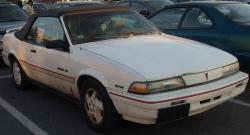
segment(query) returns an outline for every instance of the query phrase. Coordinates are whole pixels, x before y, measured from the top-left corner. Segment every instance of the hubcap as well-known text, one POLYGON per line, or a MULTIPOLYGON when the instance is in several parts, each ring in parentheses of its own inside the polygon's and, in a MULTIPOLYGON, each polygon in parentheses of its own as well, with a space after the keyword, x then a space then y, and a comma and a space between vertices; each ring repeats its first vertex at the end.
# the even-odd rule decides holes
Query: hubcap
POLYGON ((99 94, 95 89, 91 88, 89 89, 88 89, 85 95, 85 102, 84 100, 85 108, 86 112, 90 120, 95 124, 100 124, 102 121, 104 116, 104 112, 102 100, 99 94))
POLYGON ((13 73, 14 79, 17 85, 20 85, 21 83, 21 71, 19 66, 17 62, 14 62, 13 65, 12 69, 13 67, 13 73))

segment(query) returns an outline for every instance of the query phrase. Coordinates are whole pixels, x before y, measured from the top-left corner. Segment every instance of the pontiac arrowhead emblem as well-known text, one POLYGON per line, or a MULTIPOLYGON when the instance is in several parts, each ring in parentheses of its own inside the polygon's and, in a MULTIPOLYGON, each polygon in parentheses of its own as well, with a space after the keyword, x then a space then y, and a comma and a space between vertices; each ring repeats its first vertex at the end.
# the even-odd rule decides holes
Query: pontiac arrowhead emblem
POLYGON ((205 73, 206 81, 208 81, 208 73, 205 73))

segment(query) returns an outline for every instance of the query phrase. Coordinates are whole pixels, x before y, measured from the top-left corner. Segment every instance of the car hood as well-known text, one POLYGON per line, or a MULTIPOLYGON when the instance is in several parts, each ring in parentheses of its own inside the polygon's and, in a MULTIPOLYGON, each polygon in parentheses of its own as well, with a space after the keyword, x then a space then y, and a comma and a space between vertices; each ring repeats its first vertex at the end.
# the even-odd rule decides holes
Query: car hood
POLYGON ((23 27, 25 25, 26 21, 14 21, 12 22, 0 22, 0 32, 3 33, 7 30, 10 29, 16 28, 19 27, 23 27))
POLYGON ((149 81, 180 76, 184 74, 200 72, 209 70, 224 66, 232 63, 238 61, 235 57, 225 52, 210 46, 197 42, 173 36, 164 34, 160 35, 153 35, 137 36, 121 39, 115 39, 88 43, 81 45, 83 49, 86 49, 92 52, 112 60, 129 68, 133 70, 138 73, 144 77, 149 81))

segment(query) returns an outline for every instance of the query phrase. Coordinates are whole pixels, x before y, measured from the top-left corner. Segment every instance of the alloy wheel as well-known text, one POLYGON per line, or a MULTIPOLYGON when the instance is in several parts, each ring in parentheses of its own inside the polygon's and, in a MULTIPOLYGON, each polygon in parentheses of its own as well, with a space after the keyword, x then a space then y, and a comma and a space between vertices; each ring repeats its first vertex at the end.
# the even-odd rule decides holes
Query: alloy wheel
POLYGON ((94 88, 91 88, 87 89, 87 90, 85 94, 85 100, 84 102, 85 106, 85 110, 87 114, 87 115, 91 121, 93 123, 97 125, 100 125, 98 124, 102 123, 104 117, 104 113, 103 104, 102 100, 97 90, 93 89, 94 88))

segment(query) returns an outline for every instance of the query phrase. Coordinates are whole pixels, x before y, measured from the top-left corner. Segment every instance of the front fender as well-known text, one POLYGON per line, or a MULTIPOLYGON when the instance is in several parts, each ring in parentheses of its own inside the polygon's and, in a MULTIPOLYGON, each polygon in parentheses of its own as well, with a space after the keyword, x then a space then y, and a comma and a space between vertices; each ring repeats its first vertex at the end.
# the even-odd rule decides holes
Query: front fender
POLYGON ((80 50, 76 47, 72 47, 71 50, 72 54, 71 55, 72 60, 71 61, 71 67, 72 73, 75 77, 75 83, 73 87, 73 90, 76 97, 79 97, 78 84, 79 78, 84 75, 92 77, 97 80, 106 88, 108 92, 112 90, 113 91, 115 91, 119 93, 127 93, 127 91, 132 83, 136 81, 137 82, 142 82, 146 81, 146 79, 135 71, 117 62, 110 59, 89 51, 87 50, 80 50))
POLYGON ((85 69, 79 72, 80 73, 76 76, 75 83, 75 94, 77 98, 80 98, 79 88, 78 87, 78 82, 81 76, 89 76, 95 79, 101 83, 105 88, 108 88, 110 85, 108 79, 104 77, 104 75, 100 72, 94 69, 86 68, 88 69, 85 69))
POLYGON ((109 85, 108 86, 108 82, 107 78, 104 77, 102 73, 94 69, 87 68, 89 69, 85 69, 83 70, 77 75, 76 80, 79 80, 80 77, 84 75, 86 75, 94 78, 100 82, 104 87, 108 87, 109 85))

